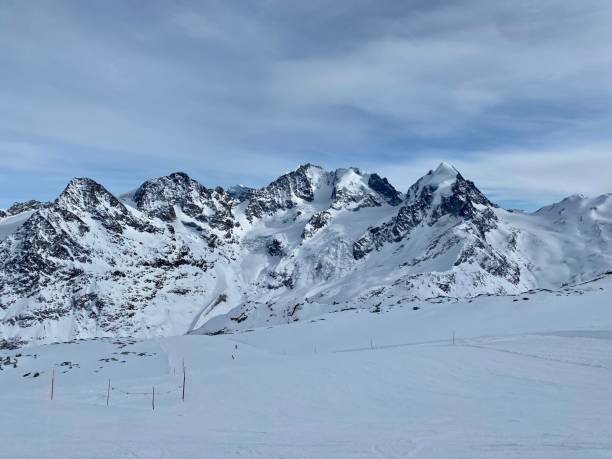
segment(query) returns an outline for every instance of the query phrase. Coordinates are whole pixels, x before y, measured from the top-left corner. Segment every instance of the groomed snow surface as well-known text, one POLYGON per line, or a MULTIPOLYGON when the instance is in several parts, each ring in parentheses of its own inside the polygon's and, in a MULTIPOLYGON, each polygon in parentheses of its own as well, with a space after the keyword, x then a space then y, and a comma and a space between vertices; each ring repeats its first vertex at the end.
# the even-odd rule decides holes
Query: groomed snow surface
POLYGON ((463 303, 413 303, 376 313, 365 310, 350 310, 299 323, 223 336, 188 336, 142 341, 123 339, 98 339, 0 352, 4 366, 0 374, 0 458, 18 458, 486 458, 612 458, 612 279, 608 278, 556 292, 538 292, 512 297, 482 297, 463 303), (182 359, 187 369, 186 401, 181 401, 182 359), (51 368, 56 374, 54 401, 50 400, 51 368), (107 379, 111 378, 110 407, 106 406, 107 379), (151 392, 154 386, 157 395, 153 412, 151 392))

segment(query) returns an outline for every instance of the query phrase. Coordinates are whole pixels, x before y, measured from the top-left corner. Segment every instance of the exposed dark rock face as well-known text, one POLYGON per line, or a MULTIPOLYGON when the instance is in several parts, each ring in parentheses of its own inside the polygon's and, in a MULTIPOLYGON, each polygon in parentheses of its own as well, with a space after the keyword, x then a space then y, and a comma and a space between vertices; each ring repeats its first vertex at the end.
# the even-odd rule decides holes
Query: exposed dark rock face
MULTIPOLYGON (((73 179, 53 204, 21 203, 8 209, 23 217, 0 221, 0 343, 79 336, 122 335, 144 336, 183 333, 212 323, 204 332, 213 334, 303 319, 323 312, 363 308, 383 312, 385 307, 417 299, 515 293, 538 287, 539 257, 530 258, 527 252, 540 243, 541 233, 515 217, 492 204, 472 182, 463 178, 451 165, 443 164, 417 181, 405 194, 398 192, 386 179, 351 168, 327 171, 307 163, 258 190, 241 187, 208 189, 182 172, 144 182, 137 190, 118 199, 92 179, 73 179), (223 297, 223 306, 214 299, 223 297)), ((612 261, 609 250, 612 197, 604 196, 584 207, 583 198, 570 199, 541 210, 532 217, 547 219, 540 227, 559 224, 559 233, 584 232, 584 241, 597 241, 596 252, 589 252, 580 266, 597 258, 597 273, 609 271, 612 261)), ((578 254, 572 247, 564 263, 578 254)), ((555 247, 568 243, 554 238, 555 247)))
POLYGON ((267 249, 268 253, 270 256, 279 257, 283 256, 285 253, 284 249, 283 244, 280 240, 273 238, 268 244, 267 249))
POLYGON ((88 178, 76 178, 71 180, 67 187, 53 204, 50 210, 60 212, 71 221, 78 220, 77 214, 85 213, 103 226, 106 230, 117 235, 122 234, 126 226, 136 230, 150 233, 155 232, 154 227, 144 219, 137 218, 127 209, 125 205, 98 183, 88 178))
POLYGON ((237 185, 228 189, 227 192, 231 197, 235 199, 239 202, 243 202, 249 200, 253 195, 256 189, 242 185, 237 185))
POLYGON ((6 216, 16 215, 28 211, 37 210, 44 207, 46 204, 39 201, 33 200, 22 202, 16 202, 4 212, 6 216))
POLYGON ((397 243, 410 238, 417 232, 420 238, 424 232, 430 232, 440 228, 446 228, 442 234, 433 240, 422 259, 411 261, 414 266, 450 251, 456 246, 460 248, 454 266, 458 267, 464 264, 477 264, 486 272, 514 284, 520 281, 520 268, 510 258, 490 244, 487 240, 487 234, 497 227, 498 219, 493 209, 495 205, 488 200, 472 182, 464 179, 457 171, 446 165, 441 165, 436 171, 432 171, 412 186, 408 192, 406 201, 395 217, 383 225, 370 228, 366 234, 353 244, 353 256, 357 259, 362 259, 374 250, 379 250, 388 243, 397 243), (456 237, 457 231, 461 231, 462 237, 456 237))
POLYGON ((334 172, 333 177, 334 186, 332 196, 332 208, 337 210, 348 209, 357 211, 363 208, 374 207, 379 207, 386 203, 392 206, 395 206, 401 203, 401 194, 391 186, 386 179, 382 179, 376 174, 368 175, 362 173, 358 168, 350 168, 348 169, 339 169, 334 172))
POLYGON ((29 295, 50 283, 55 282, 57 278, 66 280, 75 278, 79 273, 78 269, 72 268, 66 270, 61 267, 61 260, 83 263, 91 263, 90 250, 78 242, 78 238, 71 237, 63 227, 65 222, 73 223, 78 237, 82 236, 89 231, 89 227, 77 216, 67 211, 61 209, 56 212, 51 211, 35 214, 19 229, 13 244, 6 243, 0 244, 0 265, 3 275, 0 279, 0 296, 4 295, 5 289, 19 295, 29 295))
POLYGON ((269 273, 269 281, 267 285, 267 288, 272 290, 277 289, 284 287, 291 289, 294 287, 294 282, 293 276, 289 273, 284 271, 278 272, 273 271, 269 273))
POLYGON ((483 238, 490 229, 495 227, 497 218, 491 209, 494 205, 481 193, 471 181, 467 181, 457 172, 453 170, 439 170, 433 171, 415 183, 408 191, 406 200, 392 220, 380 226, 369 228, 368 233, 354 243, 354 255, 356 259, 362 258, 370 252, 379 248, 388 242, 398 242, 407 237, 413 229, 420 225, 435 226, 442 218, 453 218, 458 221, 469 221, 473 223, 483 238), (452 182, 449 190, 439 191, 440 182, 452 182), (436 180, 431 180, 436 173, 442 176, 436 180), (485 205, 484 209, 476 208, 485 205))
POLYGON ((328 211, 322 211, 316 213, 312 215, 305 227, 302 233, 302 238, 305 239, 311 238, 316 232, 324 227, 328 224, 331 219, 331 213, 328 211))
POLYGON ((250 196, 250 200, 245 213, 247 217, 251 221, 256 218, 261 218, 265 215, 270 215, 280 210, 285 210, 293 208, 299 200, 310 202, 314 199, 314 193, 316 184, 312 183, 312 176, 311 171, 321 171, 321 167, 310 164, 300 166, 297 170, 283 175, 262 189, 253 191, 250 196))
POLYGON ((103 333, 129 333, 135 326, 134 318, 137 313, 142 313, 161 292, 189 274, 206 273, 210 266, 208 262, 175 237, 167 227, 126 206, 103 187, 91 179, 73 179, 55 202, 36 211, 16 232, 0 243, 0 311, 17 304, 26 305, 21 312, 7 315, 0 321, 0 325, 34 328, 46 323, 71 319, 85 328, 91 321, 103 333))
MULTIPOLYGON (((209 189, 203 186, 182 172, 177 172, 166 177, 162 177, 145 182, 134 194, 133 199, 138 209, 165 222, 174 222, 177 218, 175 207, 179 208, 182 213, 195 220, 202 223, 204 227, 209 227, 222 232, 224 239, 232 239, 234 228, 237 224, 232 213, 232 206, 237 202, 221 188, 209 189)), ((192 222, 185 222, 195 228, 203 228, 192 222)), ((213 245, 219 243, 216 236, 213 245)))
POLYGON ((382 178, 376 173, 370 175, 368 182, 368 186, 385 198, 388 203, 393 206, 401 204, 401 197, 399 192, 390 184, 386 178, 382 178))

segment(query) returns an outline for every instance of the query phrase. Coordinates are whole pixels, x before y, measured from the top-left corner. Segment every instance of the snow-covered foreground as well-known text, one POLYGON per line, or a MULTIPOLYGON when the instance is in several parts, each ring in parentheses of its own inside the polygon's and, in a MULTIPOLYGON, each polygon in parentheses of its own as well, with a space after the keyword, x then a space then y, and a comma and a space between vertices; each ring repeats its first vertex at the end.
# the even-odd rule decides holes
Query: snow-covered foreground
POLYGON ((18 366, 4 364, 0 376, 0 458, 535 458, 611 458, 612 450, 612 279, 607 278, 561 292, 542 292, 513 297, 482 297, 466 303, 421 303, 415 311, 412 304, 379 313, 348 311, 324 316, 317 320, 226 336, 187 336, 136 342, 127 339, 83 341, 0 352, 18 366), (182 359, 187 367, 186 401, 181 402, 182 359), (49 398, 52 367, 57 375, 53 402, 49 398), (110 406, 105 406, 108 377, 111 381, 110 406), (155 412, 151 405, 152 387, 157 392, 155 412))

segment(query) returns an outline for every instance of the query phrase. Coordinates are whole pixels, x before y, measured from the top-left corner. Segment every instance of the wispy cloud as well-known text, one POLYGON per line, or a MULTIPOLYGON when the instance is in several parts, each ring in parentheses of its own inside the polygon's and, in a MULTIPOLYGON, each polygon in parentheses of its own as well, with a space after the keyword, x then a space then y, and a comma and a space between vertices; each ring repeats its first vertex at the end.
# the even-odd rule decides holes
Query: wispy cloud
POLYGON ((0 184, 0 206, 13 197, 51 198, 70 176, 91 175, 114 189, 181 168, 210 185, 237 182, 261 184, 294 165, 310 160, 330 167, 354 165, 390 171, 429 168, 424 152, 436 152, 460 165, 474 179, 495 177, 498 164, 524 162, 526 170, 536 170, 532 157, 543 157, 553 166, 538 168, 542 180, 525 180, 520 188, 486 182, 488 191, 502 200, 540 201, 538 197, 600 189, 592 186, 592 167, 578 155, 583 151, 598 151, 605 162, 605 145, 612 143, 608 126, 612 123, 612 28, 612 5, 598 0, 535 2, 492 2, 487 0, 381 1, 290 2, 275 0, 248 2, 149 2, 145 5, 129 2, 90 3, 62 1, 0 2, 0 184), (556 191, 555 173, 567 176, 556 191))

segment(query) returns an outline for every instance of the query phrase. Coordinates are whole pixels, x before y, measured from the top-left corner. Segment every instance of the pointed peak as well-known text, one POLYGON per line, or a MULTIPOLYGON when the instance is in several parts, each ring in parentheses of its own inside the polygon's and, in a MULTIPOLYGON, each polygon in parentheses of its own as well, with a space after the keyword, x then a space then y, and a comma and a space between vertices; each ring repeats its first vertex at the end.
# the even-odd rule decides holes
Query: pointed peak
POLYGON ((327 174, 327 171, 321 166, 310 163, 305 163, 307 164, 300 165, 297 169, 290 172, 285 175, 302 175, 306 176, 308 180, 316 182, 321 177, 327 174))
POLYGON ((414 184, 410 188, 407 195, 409 199, 425 199, 430 201, 436 205, 452 196, 457 197, 464 201, 468 200, 473 203, 495 207, 495 204, 489 201, 473 182, 465 179, 454 166, 446 162, 441 162, 435 170, 431 170, 414 184))
POLYGON ((99 192, 106 193, 110 194, 105 188, 93 179, 86 177, 73 177, 68 183, 68 184, 60 196, 73 194, 77 193, 94 192, 99 192))
POLYGON ((385 177, 381 178, 378 174, 374 173, 369 176, 368 182, 368 186, 383 196, 384 196, 387 201, 390 205, 397 205, 401 203, 402 199, 401 195, 385 177))
POLYGON ((334 208, 349 208, 356 210, 365 207, 379 206, 385 203, 395 206, 401 202, 402 198, 401 194, 390 184, 386 178, 382 178, 376 173, 363 172, 358 167, 351 167, 347 168, 340 168, 331 173, 333 189, 332 198, 334 202, 334 208))
POLYGON ((299 166, 297 170, 299 171, 300 170, 304 171, 312 169, 317 169, 321 170, 323 169, 321 166, 310 163, 306 163, 299 166))
POLYGON ((69 182, 65 190, 77 188, 101 186, 94 180, 90 178, 84 177, 73 177, 69 182))
POLYGON ((316 187, 321 178, 329 174, 321 166, 310 163, 300 165, 297 169, 288 171, 273 181, 267 186, 262 189, 273 187, 276 187, 288 181, 291 182, 295 181, 300 182, 307 182, 309 187, 316 187))
POLYGON ((429 174, 442 178, 443 177, 454 178, 459 175, 459 171, 452 165, 448 162, 442 161, 435 170, 429 172, 429 174))
POLYGON ((122 206, 118 200, 107 190, 101 184, 90 178, 72 178, 69 182, 67 186, 54 203, 63 206, 76 206, 85 209, 96 205, 102 201, 109 203, 113 206, 122 206))
POLYGON ((426 186, 436 188, 454 183, 457 178, 462 178, 461 174, 457 170, 454 166, 446 162, 441 162, 435 170, 431 170, 424 176, 415 183, 416 186, 421 187, 426 186))
POLYGON ((209 190, 184 172, 178 171, 167 175, 148 180, 141 184, 134 192, 134 200, 137 204, 145 194, 151 199, 162 196, 166 198, 172 197, 178 193, 184 193, 190 190, 207 193, 209 190))
POLYGON ((83 195, 92 195, 94 194, 109 195, 113 196, 101 185, 93 179, 84 177, 77 177, 71 179, 64 190, 60 195, 58 199, 73 197, 83 195))

